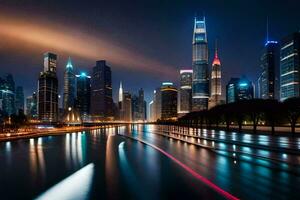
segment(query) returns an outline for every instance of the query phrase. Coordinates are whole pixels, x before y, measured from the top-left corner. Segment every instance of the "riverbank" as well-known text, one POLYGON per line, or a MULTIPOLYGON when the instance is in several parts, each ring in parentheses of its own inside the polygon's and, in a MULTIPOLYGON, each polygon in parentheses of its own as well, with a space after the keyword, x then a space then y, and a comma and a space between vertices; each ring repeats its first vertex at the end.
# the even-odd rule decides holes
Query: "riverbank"
MULTIPOLYGON (((300 136, 300 127, 296 127, 295 130, 295 134, 292 134, 291 132, 291 128, 287 126, 283 127, 275 127, 275 132, 276 133, 272 134, 272 128, 269 126, 260 126, 262 125, 257 126, 257 129, 255 134, 253 131, 253 126, 251 125, 243 125, 241 130, 240 132, 252 134, 257 135, 265 135, 284 136, 292 137, 295 136, 300 136)), ((219 125, 218 127, 214 126, 208 127, 207 125, 203 125, 202 128, 205 129, 216 130, 228 132, 239 132, 238 125, 230 125, 229 130, 227 130, 226 125, 219 125)), ((188 125, 168 124, 157 124, 160 125, 166 125, 173 126, 173 128, 178 126, 180 127, 184 127, 195 128, 200 129, 200 124, 199 126, 193 125, 188 126, 188 125)))
MULTIPOLYGON (((76 132, 93 130, 101 128, 107 127, 109 126, 96 126, 88 127, 81 126, 77 127, 65 127, 61 128, 41 129, 37 129, 29 132, 11 133, 0 133, 0 142, 10 141, 14 140, 23 139, 27 139, 39 137, 50 136, 60 135, 71 132, 76 132)), ((111 125, 108 127, 115 127, 118 125, 111 125)))

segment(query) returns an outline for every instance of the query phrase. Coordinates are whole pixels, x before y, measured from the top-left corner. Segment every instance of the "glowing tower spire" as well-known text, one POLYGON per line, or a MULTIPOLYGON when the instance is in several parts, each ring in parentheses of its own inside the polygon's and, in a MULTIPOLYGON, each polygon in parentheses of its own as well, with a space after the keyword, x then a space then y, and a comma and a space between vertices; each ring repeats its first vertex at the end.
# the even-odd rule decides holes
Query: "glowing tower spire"
POLYGON ((208 49, 207 38, 205 18, 204 16, 201 20, 195 17, 194 26, 193 41, 192 46, 193 44, 193 56, 192 60, 193 66, 192 89, 192 110, 197 111, 204 110, 208 108, 209 88, 209 83, 208 60, 208 49))

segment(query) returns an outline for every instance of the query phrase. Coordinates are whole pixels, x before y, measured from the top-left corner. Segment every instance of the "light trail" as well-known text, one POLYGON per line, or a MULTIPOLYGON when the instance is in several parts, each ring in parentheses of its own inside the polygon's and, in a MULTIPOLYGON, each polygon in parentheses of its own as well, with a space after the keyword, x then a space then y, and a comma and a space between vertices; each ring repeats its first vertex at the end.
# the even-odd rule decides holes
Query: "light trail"
POLYGON ((206 178, 202 176, 192 169, 180 161, 170 154, 158 147, 145 141, 138 138, 130 137, 132 136, 122 135, 124 136, 134 140, 138 141, 155 149, 169 158, 188 172, 194 177, 199 180, 206 185, 224 197, 229 200, 237 200, 240 199, 236 197, 221 188, 206 178))

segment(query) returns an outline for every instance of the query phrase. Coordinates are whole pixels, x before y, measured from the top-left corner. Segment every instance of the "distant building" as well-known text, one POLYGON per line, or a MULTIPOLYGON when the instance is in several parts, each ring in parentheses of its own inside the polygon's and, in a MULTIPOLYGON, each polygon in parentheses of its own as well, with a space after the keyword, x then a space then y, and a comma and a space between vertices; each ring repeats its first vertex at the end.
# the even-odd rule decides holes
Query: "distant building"
POLYGON ((189 69, 185 69, 187 70, 180 70, 180 83, 178 103, 178 113, 179 115, 183 115, 190 112, 192 108, 192 80, 193 70, 189 69))
POLYGON ((73 67, 70 56, 69 58, 65 69, 64 76, 64 83, 63 102, 63 106, 64 110, 66 110, 70 107, 73 108, 75 104, 75 76, 73 67))
POLYGON ((131 122, 132 120, 132 101, 131 94, 128 92, 124 92, 123 95, 124 93, 123 100, 123 106, 122 121, 131 122))
POLYGON ((227 103, 231 103, 242 100, 246 100, 253 99, 254 97, 254 90, 253 83, 246 78, 244 77, 242 78, 231 78, 229 82, 226 87, 226 101, 227 103))
POLYGON ((44 54, 44 71, 40 73, 40 75, 38 83, 38 114, 39 120, 46 123, 57 122, 58 118, 58 81, 56 73, 57 61, 57 55, 49 52, 44 54))
POLYGON ((12 75, 10 74, 6 74, 3 79, 1 77, 0 80, 0 92, 1 110, 2 110, 4 115, 8 115, 14 114, 16 113, 15 100, 15 83, 12 75))
POLYGON ((258 98, 267 99, 276 99, 278 96, 277 90, 278 92, 279 88, 277 85, 277 75, 279 67, 278 66, 279 63, 277 59, 279 58, 278 42, 276 41, 267 41, 263 50, 260 60, 261 73, 259 77, 258 84, 258 98))
POLYGON ((16 89, 15 105, 17 113, 21 112, 24 113, 24 94, 23 87, 19 86, 16 89))
POLYGON ((209 91, 209 80, 208 57, 208 48, 206 28, 205 17, 201 20, 195 17, 194 25, 193 42, 193 58, 192 60, 193 64, 193 68, 192 91, 192 110, 197 111, 204 110, 208 108, 209 91))
POLYGON ((300 32, 296 32, 288 36, 281 41, 280 48, 280 100, 283 101, 286 99, 293 97, 299 97, 300 95, 300 76, 299 72, 300 68, 300 59, 299 55, 300 51, 300 32))
POLYGON ((146 119, 146 112, 144 96, 144 90, 141 88, 138 92, 138 96, 134 95, 132 97, 132 120, 135 121, 145 121, 146 119))
POLYGON ((176 119, 177 117, 177 97, 178 93, 177 88, 173 86, 173 83, 167 82, 163 82, 161 88, 160 87, 161 97, 161 119, 164 120, 176 119))
POLYGON ((153 114, 154 116, 154 108, 153 101, 150 101, 149 106, 149 115, 148 119, 150 122, 155 121, 153 114))
POLYGON ((158 89, 154 90, 153 105, 153 120, 156 121, 159 119, 161 119, 161 92, 160 88, 156 88, 158 89))
POLYGON ((26 114, 29 119, 37 119, 37 95, 35 91, 32 95, 33 96, 28 96, 26 99, 26 114))
POLYGON ((81 118, 83 121, 87 121, 89 120, 90 112, 91 93, 91 77, 86 75, 86 73, 81 73, 80 75, 76 75, 77 89, 76 107, 80 114, 81 118))
POLYGON ((110 67, 106 65, 106 61, 105 60, 101 60, 96 62, 96 66, 93 68, 93 72, 91 78, 91 114, 94 119, 99 120, 112 120, 113 118, 113 109, 112 88, 112 78, 111 71, 110 67))
POLYGON ((218 56, 217 48, 216 46, 215 52, 215 56, 212 64, 211 77, 211 88, 210 86, 211 92, 211 96, 209 100, 209 108, 211 108, 217 105, 221 104, 221 90, 222 92, 221 85, 221 64, 220 60, 218 56))

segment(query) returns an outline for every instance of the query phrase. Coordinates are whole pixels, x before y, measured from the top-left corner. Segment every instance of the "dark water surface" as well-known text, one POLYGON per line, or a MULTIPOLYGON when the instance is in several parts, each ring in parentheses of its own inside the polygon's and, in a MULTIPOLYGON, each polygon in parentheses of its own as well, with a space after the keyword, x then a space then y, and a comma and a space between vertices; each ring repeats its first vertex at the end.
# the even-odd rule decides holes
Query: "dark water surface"
MULTIPOLYGON (((222 147, 222 149, 214 151, 168 138, 154 133, 163 133, 154 125, 137 125, 133 127, 125 127, 101 129, 93 131, 76 132, 58 136, 51 136, 0 143, 0 199, 33 199, 37 197, 49 197, 46 191, 54 186, 57 190, 52 193, 51 199, 62 199, 63 195, 72 194, 72 199, 163 199, 224 199, 223 195, 215 191, 177 163, 159 151, 150 146, 123 136, 128 135, 139 139, 158 147, 200 175, 236 197, 243 199, 300 199, 300 178, 299 167, 300 159, 297 153, 298 138, 285 142, 281 145, 291 145, 293 152, 283 153, 266 149, 259 149, 259 145, 273 145, 273 138, 250 138, 253 146, 240 144, 235 147, 241 153, 232 154, 233 149, 232 144, 225 142, 232 141, 232 133, 228 133, 213 131, 214 138, 221 139, 225 141, 201 139, 200 143, 222 147), (275 157, 275 161, 269 158, 275 157), (257 157, 261 152, 262 156, 257 157)), ((244 136, 248 141, 250 136, 246 134, 236 136, 241 138, 241 143, 244 136)), ((212 131, 207 131, 203 137, 208 137, 212 135, 212 131)))

